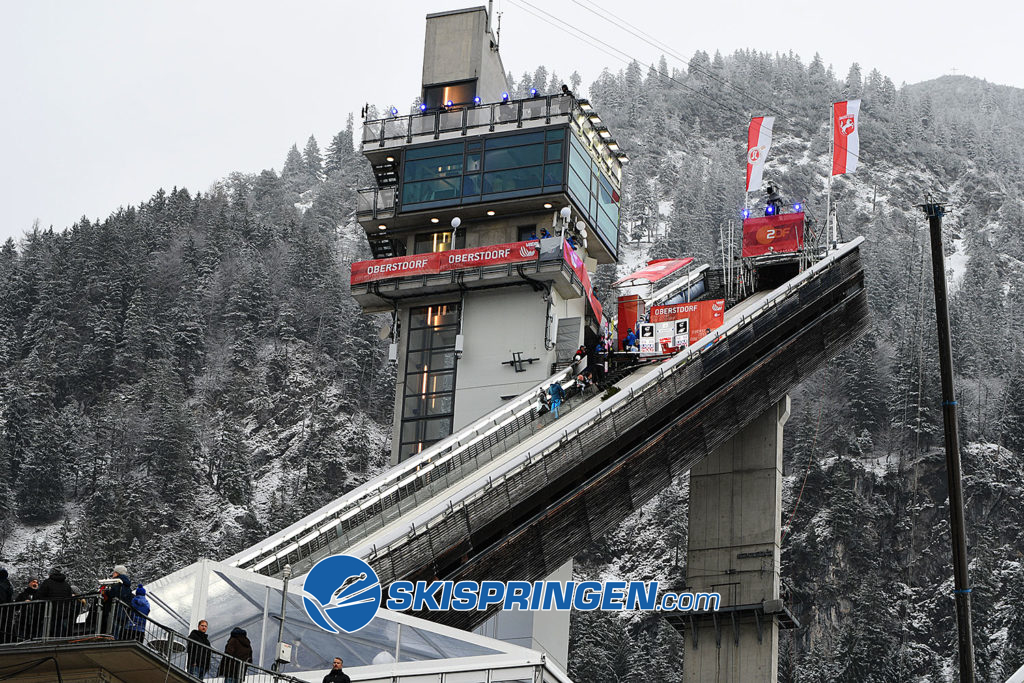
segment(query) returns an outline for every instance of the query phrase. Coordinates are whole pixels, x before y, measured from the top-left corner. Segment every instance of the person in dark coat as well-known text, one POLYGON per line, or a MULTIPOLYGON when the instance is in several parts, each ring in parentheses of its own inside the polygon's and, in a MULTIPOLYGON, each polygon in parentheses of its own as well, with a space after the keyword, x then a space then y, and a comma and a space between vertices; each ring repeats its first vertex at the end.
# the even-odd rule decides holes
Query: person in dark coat
POLYGON ((38 638, 41 634, 43 613, 42 606, 36 599, 39 588, 39 579, 31 578, 28 583, 27 587, 16 596, 16 602, 25 602, 29 603, 20 607, 19 627, 23 638, 28 639, 38 638))
POLYGON ((126 567, 120 564, 115 565, 111 574, 111 578, 119 582, 112 586, 106 586, 101 590, 102 600, 102 616, 103 622, 102 631, 116 636, 122 631, 127 616, 123 606, 113 609, 116 600, 125 605, 130 605, 132 598, 131 584, 126 567))
POLYGON ((197 629, 192 630, 188 637, 187 652, 187 665, 188 673, 197 678, 202 679, 210 668, 211 650, 212 646, 207 635, 208 623, 205 619, 198 622, 197 629))
POLYGON ((67 578, 58 566, 50 570, 48 578, 41 585, 36 596, 37 600, 46 600, 52 603, 50 614, 50 634, 54 637, 66 637, 70 632, 70 626, 77 615, 77 604, 73 599, 73 592, 67 578))
POLYGON ((240 683, 244 681, 247 667, 246 663, 252 663, 252 647, 245 630, 239 627, 234 627, 224 649, 226 657, 222 657, 218 671, 218 675, 224 677, 224 683, 240 683))
POLYGON ((8 571, 5 569, 0 569, 0 643, 11 642, 14 637, 14 613, 17 606, 10 604, 14 602, 14 594, 13 587, 8 577, 8 571))
POLYGON ((333 659, 333 665, 331 670, 323 679, 322 683, 351 683, 350 677, 342 671, 343 661, 339 656, 333 659))

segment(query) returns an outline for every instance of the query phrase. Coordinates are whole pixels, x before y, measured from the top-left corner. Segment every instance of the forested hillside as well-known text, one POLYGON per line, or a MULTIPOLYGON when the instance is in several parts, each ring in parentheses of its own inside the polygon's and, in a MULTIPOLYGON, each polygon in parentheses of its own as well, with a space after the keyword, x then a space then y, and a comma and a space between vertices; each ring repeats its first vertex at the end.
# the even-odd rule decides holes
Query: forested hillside
POLYGON ((205 193, 159 190, 148 201, 95 222, 85 218, 64 231, 33 229, 19 244, 9 241, 0 252, 0 448, 2 467, 0 550, 20 578, 58 564, 72 569, 72 577, 85 584, 107 574, 112 563, 125 562, 139 579, 158 576, 203 556, 223 558, 355 486, 384 464, 393 384, 373 318, 363 315, 348 294, 347 264, 369 252, 350 224, 353 191, 365 169, 353 150, 351 120, 322 157, 316 140, 288 152, 281 175, 269 169, 254 177, 235 173, 205 193))
MULTIPOLYGON (((629 156, 621 229, 631 253, 721 261, 720 230, 743 206, 743 157, 747 117, 775 114, 775 140, 765 174, 821 224, 824 220, 829 101, 862 97, 861 166, 832 186, 843 236, 862 235, 873 321, 869 335, 793 394, 793 414, 786 429, 783 568, 787 599, 803 626, 783 636, 780 681, 950 681, 956 657, 941 420, 926 223, 916 206, 928 192, 951 203, 946 220, 971 557, 980 680, 1003 680, 1024 662, 1024 619, 1016 608, 1024 597, 1024 466, 1024 359, 1018 301, 1024 281, 1024 204, 1021 177, 1024 92, 959 76, 898 88, 878 71, 837 78, 821 59, 742 52, 727 57, 697 53, 686 69, 630 67, 601 75, 587 93, 629 156)), ((0 557, 17 585, 57 563, 85 587, 117 562, 128 563, 134 578, 148 580, 202 557, 225 557, 355 486, 384 465, 394 381, 377 334, 381 320, 362 314, 348 295, 348 264, 369 254, 354 217, 355 188, 372 184, 365 161, 353 150, 352 120, 322 153, 315 139, 288 151, 281 172, 233 173, 206 191, 160 190, 137 206, 60 230, 38 228, 0 247, 0 557)), ((578 682, 679 680, 685 647, 681 639, 652 613, 620 617, 596 612, 576 616, 572 636, 572 673, 578 682)), ((682 480, 578 560, 580 575, 682 581, 685 571, 687 481, 682 480)), ((543 67, 516 80, 518 91, 557 91, 562 82, 543 67)))

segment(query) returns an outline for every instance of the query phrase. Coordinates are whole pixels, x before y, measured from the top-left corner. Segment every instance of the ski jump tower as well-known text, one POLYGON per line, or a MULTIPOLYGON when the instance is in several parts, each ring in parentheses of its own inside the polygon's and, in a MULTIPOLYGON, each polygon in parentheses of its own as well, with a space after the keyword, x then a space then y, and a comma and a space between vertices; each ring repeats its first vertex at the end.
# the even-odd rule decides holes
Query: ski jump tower
MULTIPOLYGON (((361 148, 372 167, 377 186, 359 191, 357 217, 368 238, 375 259, 352 265, 351 292, 364 311, 392 314, 390 357, 397 369, 392 463, 397 465, 550 377, 556 369, 569 363, 580 344, 593 345, 601 331, 602 309, 592 290, 590 275, 598 264, 617 261, 621 169, 627 160, 592 107, 564 88, 556 95, 532 91, 523 99, 512 98, 485 7, 427 15, 420 106, 412 115, 402 116, 392 107, 389 118, 365 122, 361 148)), ((564 665, 567 646, 567 618, 551 613, 532 626, 521 623, 524 615, 500 615, 493 636, 508 638, 512 629, 524 639, 532 628, 534 641, 564 665), (551 628, 560 617, 566 624, 551 628)), ((555 577, 570 579, 571 561, 555 577)))

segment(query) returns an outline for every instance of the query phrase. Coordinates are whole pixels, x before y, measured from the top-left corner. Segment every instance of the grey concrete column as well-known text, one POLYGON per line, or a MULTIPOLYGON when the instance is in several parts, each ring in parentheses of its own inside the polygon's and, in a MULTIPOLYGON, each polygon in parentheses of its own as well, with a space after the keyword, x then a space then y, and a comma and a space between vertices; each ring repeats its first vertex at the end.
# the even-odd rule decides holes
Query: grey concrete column
POLYGON ((684 680, 688 683, 776 683, 778 670, 778 620, 769 613, 777 610, 780 587, 780 553, 783 427, 790 414, 790 400, 788 394, 690 471, 689 528, 687 559, 687 588, 692 591, 721 593, 721 612, 714 618, 694 619, 693 627, 686 630, 686 647, 684 651, 684 680))

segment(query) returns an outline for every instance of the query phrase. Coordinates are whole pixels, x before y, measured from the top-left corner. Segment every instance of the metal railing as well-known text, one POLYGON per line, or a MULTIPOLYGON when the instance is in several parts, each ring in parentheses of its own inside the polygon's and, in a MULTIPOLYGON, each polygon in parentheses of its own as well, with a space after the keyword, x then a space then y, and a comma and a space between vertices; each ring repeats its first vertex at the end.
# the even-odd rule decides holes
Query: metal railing
POLYGON ((378 219, 394 217, 397 197, 397 189, 393 187, 387 188, 365 188, 357 191, 357 205, 356 212, 358 218, 367 218, 378 219))
POLYGON ((67 645, 137 643, 171 667, 198 680, 217 677, 228 683, 232 681, 251 683, 301 683, 297 678, 264 669, 192 640, 157 622, 117 599, 105 600, 97 593, 58 600, 30 600, 0 605, 0 649, 18 647, 40 643, 62 643, 67 645))
POLYGON ((587 142, 593 157, 605 166, 617 183, 621 181, 622 162, 625 158, 602 124, 594 122, 595 115, 584 111, 577 99, 570 94, 559 94, 447 109, 432 110, 416 114, 363 121, 362 148, 364 154, 374 148, 394 147, 402 145, 480 133, 502 131, 547 124, 562 119, 570 123, 578 135, 587 142))

